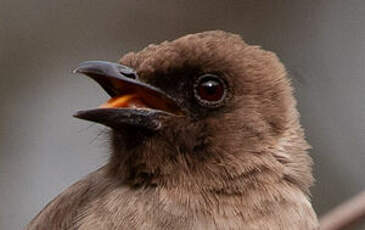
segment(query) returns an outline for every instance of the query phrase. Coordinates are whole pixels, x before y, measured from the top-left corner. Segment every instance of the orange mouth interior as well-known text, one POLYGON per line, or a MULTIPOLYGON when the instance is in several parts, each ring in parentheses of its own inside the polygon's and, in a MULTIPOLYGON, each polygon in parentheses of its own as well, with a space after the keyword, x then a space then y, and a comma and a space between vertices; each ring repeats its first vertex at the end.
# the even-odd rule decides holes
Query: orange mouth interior
POLYGON ((178 115, 182 114, 181 110, 174 104, 168 100, 163 98, 158 97, 154 95, 151 95, 142 91, 138 93, 132 93, 111 98, 105 103, 100 106, 100 108, 144 108, 155 109, 171 113, 178 115))
POLYGON ((124 95, 119 97, 115 97, 110 99, 105 103, 100 106, 102 108, 119 108, 128 107, 132 108, 141 107, 139 108, 147 107, 138 96, 137 94, 127 94, 129 95, 124 95))

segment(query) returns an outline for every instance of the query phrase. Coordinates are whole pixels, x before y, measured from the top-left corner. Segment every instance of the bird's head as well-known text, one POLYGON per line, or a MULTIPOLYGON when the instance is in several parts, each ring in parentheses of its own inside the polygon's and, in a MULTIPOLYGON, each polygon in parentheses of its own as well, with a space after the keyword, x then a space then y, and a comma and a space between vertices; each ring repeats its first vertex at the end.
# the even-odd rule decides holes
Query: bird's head
POLYGON ((100 123, 112 128, 113 154, 110 163, 110 171, 114 176, 118 176, 135 185, 143 184, 172 186, 183 181, 192 186, 204 187, 211 190, 234 189, 235 184, 247 177, 257 175, 257 180, 270 180, 261 175, 272 174, 271 179, 286 176, 306 190, 311 181, 310 161, 306 153, 307 146, 300 127, 290 84, 283 66, 272 52, 265 51, 256 46, 249 46, 239 36, 219 31, 212 31, 185 36, 173 41, 150 46, 137 53, 130 53, 121 58, 120 64, 97 61, 84 62, 75 70, 96 80, 112 98, 98 109, 78 112, 75 117, 100 123))

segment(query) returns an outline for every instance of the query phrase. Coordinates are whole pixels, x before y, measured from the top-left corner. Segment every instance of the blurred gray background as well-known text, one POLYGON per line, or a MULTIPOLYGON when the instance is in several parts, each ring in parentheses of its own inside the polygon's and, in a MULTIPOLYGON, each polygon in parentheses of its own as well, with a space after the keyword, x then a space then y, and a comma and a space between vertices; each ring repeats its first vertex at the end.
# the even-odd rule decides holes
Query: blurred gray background
POLYGON ((215 29, 221 29, 241 34, 246 41, 276 52, 287 67, 294 81, 302 119, 309 140, 313 147, 311 154, 315 161, 316 186, 312 189, 315 208, 320 215, 357 193, 365 187, 365 32, 365 1, 353 0, 343 1, 339 0, 323 1, 316 0, 266 1, 221 1, 217 0, 183 1, 167 1, 112 0, 108 1, 64 0, 53 1, 39 0, 0 0, 0 96, 1 102, 0 125, 0 230, 21 229, 53 198, 64 189, 91 171, 101 166, 108 158, 108 151, 102 127, 72 118, 72 114, 77 110, 97 106, 108 98, 98 85, 88 79, 72 75, 71 70, 81 61, 93 59, 116 61, 124 53, 131 50, 138 50, 149 44, 173 39, 185 34, 215 29))

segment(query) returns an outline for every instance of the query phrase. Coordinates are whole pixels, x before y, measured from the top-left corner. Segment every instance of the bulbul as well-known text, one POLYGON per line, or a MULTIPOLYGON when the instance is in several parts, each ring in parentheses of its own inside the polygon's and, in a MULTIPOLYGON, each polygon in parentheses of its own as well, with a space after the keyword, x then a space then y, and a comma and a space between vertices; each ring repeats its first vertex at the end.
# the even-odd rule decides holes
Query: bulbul
POLYGON ((94 79, 112 97, 109 101, 95 109, 78 112, 75 117, 102 124, 111 128, 111 157, 106 165, 68 188, 45 207, 28 226, 27 230, 74 230, 187 229, 300 230, 318 230, 318 221, 310 202, 309 188, 312 184, 312 161, 307 152, 309 146, 306 141, 300 123, 292 88, 285 69, 274 53, 247 44, 237 35, 220 31, 210 31, 184 36, 173 41, 166 41, 158 45, 150 45, 138 53, 131 52, 122 57, 119 64, 101 61, 88 61, 79 65, 75 71, 94 79))

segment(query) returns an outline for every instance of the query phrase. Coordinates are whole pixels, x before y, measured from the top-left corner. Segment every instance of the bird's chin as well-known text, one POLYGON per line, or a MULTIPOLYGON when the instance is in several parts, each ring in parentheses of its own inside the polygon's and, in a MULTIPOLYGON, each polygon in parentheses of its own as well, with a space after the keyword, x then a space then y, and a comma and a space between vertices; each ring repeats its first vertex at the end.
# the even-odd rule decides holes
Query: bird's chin
POLYGON ((156 131, 162 128, 165 121, 174 117, 182 115, 182 111, 174 99, 162 90, 146 83, 138 80, 138 75, 133 69, 119 64, 101 61, 88 61, 80 64, 73 72, 83 74, 95 80, 112 98, 97 109, 86 110, 77 112, 74 117, 102 124, 115 129, 122 129, 128 126, 132 126, 136 128, 156 131))

